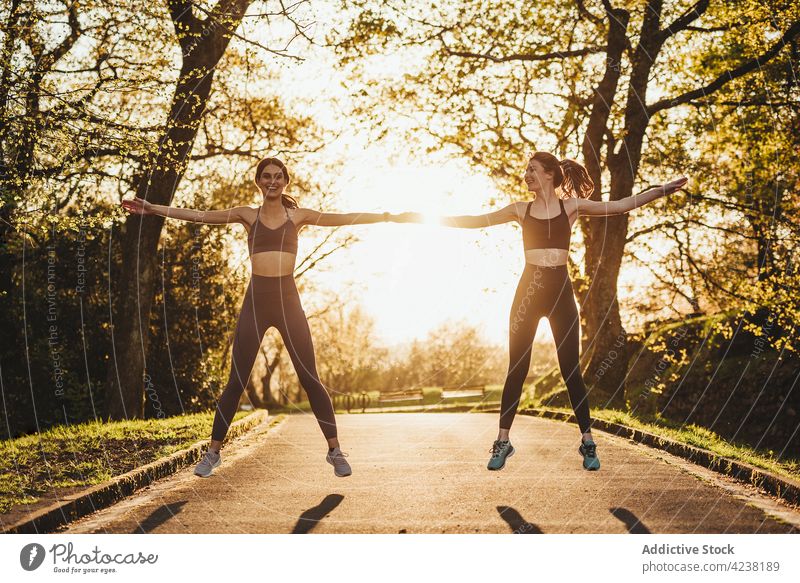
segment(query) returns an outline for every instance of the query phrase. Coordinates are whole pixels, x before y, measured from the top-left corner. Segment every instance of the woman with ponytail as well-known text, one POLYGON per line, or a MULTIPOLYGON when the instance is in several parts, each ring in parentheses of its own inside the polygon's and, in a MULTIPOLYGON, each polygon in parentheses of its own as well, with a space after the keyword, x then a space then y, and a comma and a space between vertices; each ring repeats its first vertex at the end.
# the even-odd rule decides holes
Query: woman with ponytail
POLYGON ((195 470, 196 475, 207 478, 221 462, 220 449, 248 380, 264 334, 270 326, 276 327, 281 334, 301 384, 307 393, 312 410, 328 443, 326 461, 332 465, 336 476, 349 476, 352 470, 339 446, 332 402, 317 373, 313 343, 293 275, 298 247, 297 230, 304 225, 329 227, 396 220, 396 216, 385 213, 353 213, 343 214, 325 213, 298 207, 296 200, 283 192, 290 182, 289 169, 277 158, 265 158, 257 165, 254 181, 264 198, 259 207, 241 206, 223 210, 205 211, 152 204, 140 198, 122 201, 123 208, 130 212, 144 215, 153 214, 187 221, 211 224, 239 223, 246 228, 252 271, 233 337, 231 369, 227 385, 218 402, 209 448, 195 470))
MULTIPOLYGON (((548 317, 556 345, 559 365, 582 436, 579 452, 583 457, 583 468, 596 471, 600 466, 591 432, 591 422, 585 386, 579 364, 579 317, 567 268, 571 228, 579 216, 605 216, 625 213, 678 190, 687 184, 684 177, 637 195, 613 202, 588 201, 595 187, 585 168, 576 161, 568 159, 562 161, 547 152, 535 152, 529 160, 524 179, 532 198, 530 202, 517 202, 495 212, 477 216, 452 216, 441 219, 444 225, 463 228, 479 228, 517 220, 522 226, 526 265, 518 285, 511 309, 509 325, 509 365, 502 396, 498 436, 492 447, 488 470, 500 470, 515 451, 508 436, 519 404, 523 384, 530 366, 532 343, 541 317, 548 317)), ((416 220, 408 215, 399 219, 406 222, 416 220)))

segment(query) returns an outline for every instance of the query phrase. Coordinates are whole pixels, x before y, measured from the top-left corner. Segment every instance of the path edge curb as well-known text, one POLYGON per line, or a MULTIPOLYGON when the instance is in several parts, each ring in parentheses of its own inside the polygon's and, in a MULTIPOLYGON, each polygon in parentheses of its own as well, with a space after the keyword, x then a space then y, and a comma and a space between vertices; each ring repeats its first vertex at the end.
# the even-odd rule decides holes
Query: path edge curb
MULTIPOLYGON (((592 427, 672 454, 705 468, 758 488, 776 497, 793 506, 800 506, 800 483, 790 480, 749 464, 728 458, 714 452, 617 423, 593 418, 592 427)), ((519 410, 520 414, 576 423, 578 422, 573 414, 564 412, 538 408, 519 410)))
MULTIPOLYGON (((30 517, 0 529, 0 534, 42 534, 55 533, 57 529, 94 512, 108 507, 116 503, 158 480, 171 475, 200 460, 208 445, 207 438, 188 447, 114 478, 109 481, 75 494, 38 511, 30 517)), ((268 410, 260 409, 231 425, 226 436, 226 441, 237 438, 269 419, 268 410)))

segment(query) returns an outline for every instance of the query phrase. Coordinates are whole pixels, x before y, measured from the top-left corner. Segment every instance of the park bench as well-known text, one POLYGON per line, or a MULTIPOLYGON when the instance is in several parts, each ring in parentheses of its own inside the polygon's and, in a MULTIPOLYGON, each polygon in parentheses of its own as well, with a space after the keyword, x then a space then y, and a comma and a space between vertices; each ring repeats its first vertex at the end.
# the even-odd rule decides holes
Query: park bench
POLYGON ((485 394, 485 385, 472 385, 468 386, 462 386, 442 387, 442 400, 457 398, 472 397, 483 397, 485 394))
POLYGON ((378 402, 379 405, 390 404, 403 401, 417 401, 422 402, 424 398, 423 393, 421 389, 409 389, 409 390, 381 392, 378 402))
POLYGON ((334 409, 342 410, 343 409, 349 412, 354 409, 361 409, 362 413, 370 404, 371 400, 368 394, 362 391, 361 393, 335 393, 332 398, 334 409))

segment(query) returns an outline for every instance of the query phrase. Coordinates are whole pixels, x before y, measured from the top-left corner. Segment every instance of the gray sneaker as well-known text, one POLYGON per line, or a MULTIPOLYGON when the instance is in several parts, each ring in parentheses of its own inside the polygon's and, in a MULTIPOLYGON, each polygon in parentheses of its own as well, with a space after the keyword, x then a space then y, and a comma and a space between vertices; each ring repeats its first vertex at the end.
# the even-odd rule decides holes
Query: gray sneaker
POLYGON ((221 464, 221 454, 208 450, 204 455, 200 462, 197 465, 195 469, 194 474, 201 477, 209 477, 212 473, 213 469, 217 467, 221 464))
POLYGON ((352 470, 345 458, 348 454, 341 452, 340 448, 336 447, 326 455, 326 461, 334 466, 334 472, 337 477, 344 477, 352 474, 352 470))

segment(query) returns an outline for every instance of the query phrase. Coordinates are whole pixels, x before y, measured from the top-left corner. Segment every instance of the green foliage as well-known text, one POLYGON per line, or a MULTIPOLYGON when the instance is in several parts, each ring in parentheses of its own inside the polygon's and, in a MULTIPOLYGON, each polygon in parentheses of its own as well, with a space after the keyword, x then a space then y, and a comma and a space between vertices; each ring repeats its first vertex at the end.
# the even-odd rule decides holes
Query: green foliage
POLYGON ((800 347, 797 343, 797 335, 800 326, 800 275, 795 266, 794 270, 788 268, 786 273, 775 274, 766 281, 749 282, 740 292, 746 299, 743 303, 740 315, 745 322, 744 329, 755 336, 766 345, 778 351, 787 351, 797 354, 800 347), (746 316, 752 314, 766 313, 766 321, 754 321, 746 316))
POLYGON ((388 350, 378 344, 374 332, 374 320, 370 317, 358 306, 348 308, 344 303, 334 302, 332 306, 311 319, 319 373, 325 384, 335 393, 348 393, 375 390, 379 388, 382 381, 381 371, 385 365, 388 355, 388 350))
MULTIPOLYGON (((743 76, 733 75, 741 65, 770 49, 800 16, 800 5, 787 0, 765 3, 754 0, 713 2, 691 26, 668 37, 658 51, 642 55, 636 51, 658 35, 642 32, 649 4, 619 3, 630 15, 622 59, 610 59, 605 45, 611 19, 599 2, 462 1, 425 6, 403 1, 388 3, 360 0, 342 4, 353 9, 345 29, 331 38, 352 81, 357 110, 374 128, 412 119, 410 143, 424 153, 437 150, 474 162, 477 172, 489 172, 511 200, 523 196, 519 178, 528 150, 542 149, 573 157, 592 152, 600 164, 603 196, 607 195, 614 162, 639 168, 635 145, 628 142, 635 121, 643 119, 640 106, 683 94, 720 78, 725 82, 678 106, 669 104, 645 121, 640 171, 620 194, 627 196, 634 183, 658 183, 673 172, 690 176, 689 196, 676 196, 659 203, 659 213, 643 209, 632 215, 623 265, 652 272, 654 285, 646 294, 633 295, 630 306, 640 312, 636 321, 678 314, 725 311, 736 305, 742 314, 757 307, 779 310, 787 331, 799 321, 791 297, 798 295, 796 268, 767 285, 761 281, 784 270, 784 264, 796 265, 798 200, 797 146, 798 104, 797 37, 743 76), (610 112, 600 143, 585 144, 590 116, 607 106, 610 112), (603 77, 619 72, 619 88, 610 98, 596 99, 603 77), (655 59, 643 87, 633 86, 634 69, 651 58, 655 59), (371 62, 402 65, 402 70, 366 66, 371 62)), ((601 275, 600 265, 589 261, 602 255, 610 265, 607 230, 591 235, 591 223, 581 221, 587 247, 585 273, 601 275)), ((659 3, 661 31, 697 5, 691 0, 659 3)), ((594 307, 587 303, 584 316, 594 307)))
POLYGON ((146 416, 167 416, 212 408, 224 388, 230 365, 229 359, 231 339, 246 282, 242 274, 232 273, 226 248, 230 245, 229 229, 190 223, 171 225, 161 249, 160 267, 162 275, 151 314, 149 347, 145 373, 146 416))
POLYGON ((778 457, 799 457, 800 447, 795 430, 800 409, 800 399, 793 387, 800 369, 800 359, 786 349, 774 350, 767 338, 787 340, 791 337, 780 330, 773 314, 764 311, 742 317, 734 309, 726 314, 685 320, 655 328, 643 337, 631 359, 632 364, 626 377, 628 413, 644 419, 659 417, 681 425, 695 425, 707 428, 726 439, 748 444, 753 448, 773 450, 778 457))
MULTIPOLYGON (((646 166, 681 169, 692 177, 688 198, 669 207, 673 219, 661 219, 662 233, 675 243, 670 253, 658 264, 647 265, 667 287, 690 300, 696 311, 735 311, 742 319, 767 309, 784 333, 766 337, 773 348, 796 350, 791 341, 800 323, 800 315, 795 299, 800 292, 796 255, 800 246, 800 223, 797 211, 800 206, 800 168, 797 159, 800 92, 796 42, 746 76, 727 84, 712 95, 699 98, 688 111, 661 114, 652 122, 661 138, 646 160, 646 166)), ((730 30, 704 35, 710 37, 705 57, 689 60, 691 74, 708 78, 724 71, 727 62, 763 50, 798 16, 796 3, 773 3, 775 7, 760 3, 747 3, 748 23, 740 22, 740 3, 715 4, 706 26, 731 26, 730 30)), ((757 327, 746 325, 756 335, 757 327)))
MULTIPOLYGON (((93 218, 72 207, 62 212, 47 231, 23 215, 15 216, 18 228, 10 232, 6 251, 2 256, 10 276, 6 293, 0 296, 0 326, 9 332, 0 339, 0 353, 5 396, 4 437, 38 431, 56 423, 71 424, 90 419, 103 419, 107 389, 107 365, 114 356, 109 349, 114 314, 109 318, 108 285, 128 266, 120 265, 117 243, 109 241, 113 234, 98 218, 113 215, 116 211, 98 204, 93 218)), ((145 383, 148 415, 163 416, 212 408, 228 373, 227 350, 231 328, 235 320, 243 282, 233 279, 224 248, 228 243, 223 229, 186 223, 174 230, 162 249, 162 281, 151 323, 152 338, 148 348, 145 383)))
POLYGON ((153 152, 153 126, 148 127, 147 116, 164 104, 154 95, 153 88, 169 81, 162 66, 168 60, 169 30, 164 28, 164 8, 158 4, 114 0, 54 1, 23 0, 9 4, 2 11, 0 30, 0 67, 4 72, 0 82, 0 204, 28 209, 42 206, 49 200, 56 200, 54 207, 61 208, 87 189, 130 179, 133 162, 144 159, 153 152), (140 50, 147 45, 150 56, 149 66, 141 66, 140 50))
POLYGON ((413 341, 403 357, 396 357, 386 370, 385 380, 382 386, 387 390, 421 386, 446 386, 475 385, 495 382, 503 377, 507 361, 505 350, 488 344, 483 338, 479 329, 461 322, 447 322, 430 332, 425 339, 413 341))
MULTIPOLYGON (((50 221, 50 231, 24 215, 14 216, 16 230, 9 231, 4 251, 0 256, 7 278, 0 302, 0 361, 4 390, 4 414, 3 437, 35 431, 56 423, 71 423, 97 417, 101 408, 105 392, 105 364, 110 356, 107 351, 109 332, 108 306, 104 291, 115 264, 113 247, 109 247, 109 232, 95 221, 74 209, 65 212, 65 221, 50 221)), ((102 215, 110 211, 100 206, 96 211, 102 215)))
MULTIPOLYGON (((114 325, 119 325, 125 311, 117 300, 126 279, 132 289, 143 282, 128 275, 152 252, 133 236, 130 265, 121 265, 120 241, 131 221, 116 221, 125 214, 113 203, 142 185, 177 190, 176 200, 190 199, 201 208, 222 208, 252 203, 256 196, 249 173, 260 155, 278 152, 297 153, 319 149, 323 132, 310 116, 291 111, 275 93, 277 75, 267 65, 286 51, 253 53, 249 39, 235 40, 211 75, 215 83, 206 107, 192 123, 201 126, 192 151, 180 151, 187 137, 164 136, 165 126, 180 125, 179 134, 190 126, 184 115, 197 106, 198 76, 191 88, 177 81, 197 41, 236 23, 233 14, 221 13, 209 20, 191 11, 180 16, 193 25, 175 30, 167 4, 119 1, 22 0, 0 11, 0 60, 4 73, 0 82, 0 324, 10 332, 0 339, 0 369, 7 397, 4 436, 36 431, 51 425, 103 417, 109 383, 119 390, 119 378, 108 378, 109 363, 125 359, 118 333, 115 354, 109 347, 114 325), (184 181, 163 179, 167 160, 190 169, 184 181), (52 347, 46 309, 51 294, 57 320, 52 347), (86 277, 82 293, 75 292, 79 248, 86 277)), ((172 414, 211 407, 227 376, 229 364, 226 350, 243 286, 242 277, 232 277, 225 230, 182 226, 163 242, 161 287, 152 314, 143 314, 153 336, 131 350, 146 348, 147 371, 144 380, 147 415, 172 414)), ((293 183, 294 193, 309 194, 304 204, 326 203, 323 187, 298 168, 293 183)), ((311 266, 336 249, 337 238, 319 247, 308 262, 311 266)), ((196 62, 187 65, 187 78, 209 70, 196 62)), ((246 24, 263 25, 261 16, 246 24)), ((210 56, 195 50, 194 59, 210 56)))

